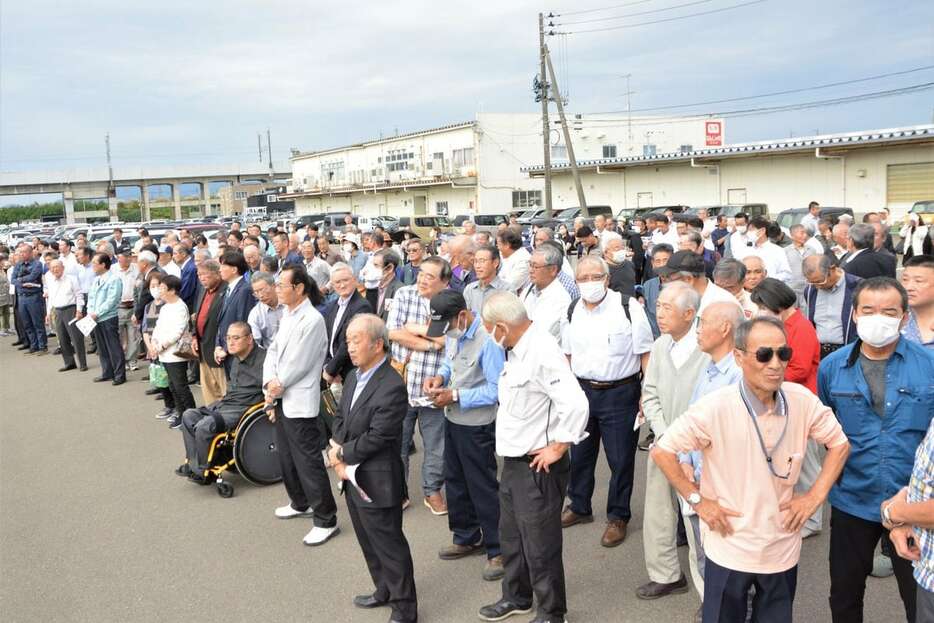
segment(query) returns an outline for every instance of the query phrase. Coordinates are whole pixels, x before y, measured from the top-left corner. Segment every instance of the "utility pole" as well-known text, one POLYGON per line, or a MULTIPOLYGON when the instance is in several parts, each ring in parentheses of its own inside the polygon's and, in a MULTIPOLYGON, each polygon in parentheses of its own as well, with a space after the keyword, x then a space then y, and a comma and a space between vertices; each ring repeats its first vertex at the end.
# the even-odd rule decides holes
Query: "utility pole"
POLYGON ((630 83, 631 73, 623 76, 626 80, 626 84, 627 110, 628 140, 629 141, 628 150, 630 154, 633 150, 632 118, 631 116, 631 96, 633 93, 630 88, 630 83))
POLYGON ((116 195, 113 177, 109 132, 105 134, 106 155, 108 170, 108 188, 107 192, 109 220, 114 221, 118 220, 118 212, 116 202, 116 195))
POLYGON ((267 150, 269 162, 269 174, 270 180, 274 179, 274 172, 272 156, 271 147, 271 135, 269 127, 267 127, 267 150))
POLYGON ((552 218, 552 199, 550 141, 550 128, 548 104, 549 96, 549 87, 546 69, 546 53, 544 23, 544 17, 541 12, 539 16, 540 62, 540 84, 541 90, 540 95, 542 111, 544 177, 544 198, 545 218, 552 218))
POLYGON ((258 132, 257 135, 258 157, 260 163, 262 163, 263 159, 262 150, 261 133, 258 132))
POLYGON ((544 51, 553 89, 553 93, 557 94, 554 100, 557 107, 562 127, 573 177, 579 201, 579 207, 583 209, 587 207, 584 193, 576 160, 574 153, 570 132, 565 115, 563 103, 555 72, 547 46, 545 46, 544 51))
POLYGON ((109 132, 105 136, 106 155, 108 170, 108 178, 109 182, 108 187, 111 191, 114 189, 113 176, 109 132))

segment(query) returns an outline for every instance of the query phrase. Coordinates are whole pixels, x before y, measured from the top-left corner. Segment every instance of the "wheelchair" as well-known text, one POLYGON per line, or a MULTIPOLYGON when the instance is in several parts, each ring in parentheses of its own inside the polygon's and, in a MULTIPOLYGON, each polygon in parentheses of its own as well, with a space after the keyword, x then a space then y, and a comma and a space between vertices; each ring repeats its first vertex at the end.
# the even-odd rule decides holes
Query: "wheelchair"
POLYGON ((279 483, 282 479, 275 436, 274 424, 270 422, 264 410, 264 403, 258 403, 248 408, 233 429, 217 435, 212 439, 208 452, 208 469, 204 471, 205 476, 212 475, 216 478, 215 482, 217 493, 225 499, 234 496, 234 485, 223 478, 226 471, 237 471, 243 479, 255 485, 269 485, 279 483))

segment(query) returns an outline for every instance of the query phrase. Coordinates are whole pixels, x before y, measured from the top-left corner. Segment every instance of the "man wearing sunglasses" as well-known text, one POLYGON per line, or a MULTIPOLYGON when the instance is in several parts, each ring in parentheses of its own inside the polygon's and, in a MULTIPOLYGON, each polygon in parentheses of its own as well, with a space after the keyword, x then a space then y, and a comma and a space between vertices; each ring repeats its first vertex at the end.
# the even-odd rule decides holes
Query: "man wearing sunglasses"
MULTIPOLYGON (((903 337, 900 332, 908 322, 909 297, 903 286, 890 277, 874 277, 860 282, 853 293, 853 314, 859 339, 826 357, 821 363, 818 376, 818 393, 822 402, 834 410, 852 444, 852 451, 840 480, 831 490, 830 599, 832 618, 835 623, 858 623, 862 621, 866 577, 873 568, 873 553, 880 540, 889 538, 879 506, 908 485, 916 452, 934 416, 934 356, 922 346, 903 337)), ((889 554, 908 622, 916 621, 916 593, 911 564, 893 553, 889 554)))
POLYGON ((785 370, 792 354, 781 321, 775 318, 759 317, 743 322, 736 331, 734 356, 743 373, 741 381, 700 398, 666 430, 653 447, 651 457, 672 485, 701 518, 705 555, 703 615, 704 621, 745 621, 749 587, 757 586, 752 606, 759 621, 792 621, 801 542, 800 527, 823 502, 842 469, 849 451, 849 443, 831 410, 823 406, 814 394, 798 384, 784 382, 785 370), (797 496, 794 491, 809 437, 829 448, 819 476, 809 491, 797 496), (677 453, 701 449, 704 470, 699 484, 691 481, 679 465, 677 453))

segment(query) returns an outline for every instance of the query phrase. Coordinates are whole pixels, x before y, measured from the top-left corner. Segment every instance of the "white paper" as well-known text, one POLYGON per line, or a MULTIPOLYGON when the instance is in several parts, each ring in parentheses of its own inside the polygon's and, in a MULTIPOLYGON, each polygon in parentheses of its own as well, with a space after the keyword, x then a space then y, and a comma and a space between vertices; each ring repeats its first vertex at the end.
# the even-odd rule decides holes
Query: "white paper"
POLYGON ((348 465, 345 470, 347 478, 346 482, 350 482, 354 487, 364 502, 372 503, 372 499, 368 495, 358 484, 355 476, 359 463, 354 465, 348 465))
POLYGON ((90 316, 85 316, 80 320, 75 323, 75 326, 81 331, 83 335, 90 336, 97 324, 90 316))

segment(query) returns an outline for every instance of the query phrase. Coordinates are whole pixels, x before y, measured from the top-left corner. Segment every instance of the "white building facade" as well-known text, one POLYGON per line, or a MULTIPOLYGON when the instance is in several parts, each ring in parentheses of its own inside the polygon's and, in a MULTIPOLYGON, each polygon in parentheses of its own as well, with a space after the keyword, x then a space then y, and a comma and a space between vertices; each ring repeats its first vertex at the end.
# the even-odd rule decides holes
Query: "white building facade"
MULTIPOLYGON (((347 212, 363 215, 450 215, 505 212, 542 205, 543 180, 530 178, 522 169, 543 160, 543 130, 540 114, 478 113, 476 120, 327 150, 296 154, 291 158, 292 180, 283 199, 295 199, 296 215, 347 212)), ((576 158, 586 160, 673 151, 689 151, 705 145, 723 145, 724 127, 722 120, 682 121, 660 118, 635 118, 623 120, 608 115, 574 115, 568 120, 576 158)), ((567 148, 560 125, 553 117, 549 138, 552 160, 558 164, 567 162, 567 148)))
MULTIPOLYGON (((660 151, 653 156, 590 160, 578 158, 587 204, 612 206, 615 212, 672 205, 703 206, 754 203, 766 203, 772 216, 784 209, 806 207, 812 199, 825 206, 848 207, 860 214, 888 207, 896 218, 902 217, 915 201, 934 199, 934 124, 908 127, 757 142, 684 152, 665 153, 660 151)), ((577 206, 578 201, 570 169, 565 163, 553 167, 553 203, 555 209, 577 206)), ((544 176, 541 164, 525 169, 534 180, 544 176)))

